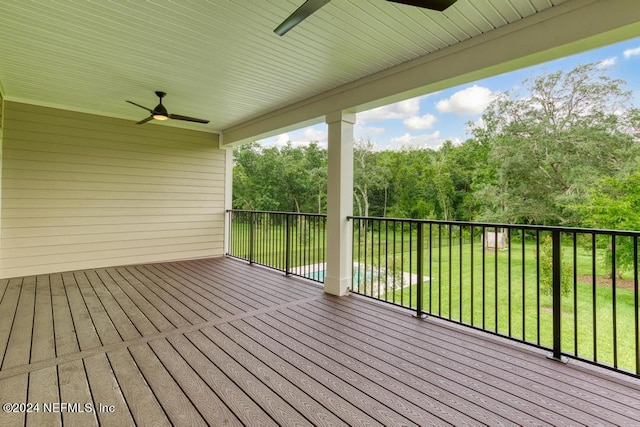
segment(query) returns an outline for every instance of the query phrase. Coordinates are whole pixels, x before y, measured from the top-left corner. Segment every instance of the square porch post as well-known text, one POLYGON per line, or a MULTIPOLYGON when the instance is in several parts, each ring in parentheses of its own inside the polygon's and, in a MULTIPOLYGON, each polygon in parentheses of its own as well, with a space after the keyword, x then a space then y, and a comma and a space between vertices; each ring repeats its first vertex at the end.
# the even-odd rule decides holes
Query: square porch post
POLYGON ((352 228, 347 219, 353 212, 353 131, 355 120, 355 114, 342 111, 326 114, 326 122, 328 126, 328 164, 327 197, 327 256, 326 275, 324 283, 324 289, 326 293, 342 296, 348 293, 352 283, 352 228))
POLYGON ((224 209, 224 243, 223 254, 227 255, 231 253, 231 240, 232 236, 231 229, 231 215, 228 211, 233 208, 232 199, 233 201, 233 147, 223 147, 223 136, 219 135, 219 147, 225 149, 225 164, 224 209))

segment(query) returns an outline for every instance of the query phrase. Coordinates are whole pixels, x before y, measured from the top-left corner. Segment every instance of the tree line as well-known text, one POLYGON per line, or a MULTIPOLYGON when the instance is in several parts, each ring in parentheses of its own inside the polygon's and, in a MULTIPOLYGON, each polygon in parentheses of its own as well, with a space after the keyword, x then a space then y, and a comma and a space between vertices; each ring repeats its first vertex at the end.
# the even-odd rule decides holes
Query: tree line
MULTIPOLYGON (((368 140, 356 141, 354 151, 354 211, 356 215, 369 216, 499 222, 504 223, 579 226, 640 230, 640 110, 634 107, 625 81, 608 76, 606 70, 596 64, 586 64, 567 72, 559 71, 523 81, 524 95, 508 91, 497 97, 484 112, 479 123, 469 124, 472 137, 458 145, 448 141, 438 148, 405 148, 397 151, 377 150, 375 144, 368 140)), ((262 147, 256 143, 240 146, 234 150, 233 207, 241 209, 326 213, 327 150, 312 142, 306 146, 262 147)))

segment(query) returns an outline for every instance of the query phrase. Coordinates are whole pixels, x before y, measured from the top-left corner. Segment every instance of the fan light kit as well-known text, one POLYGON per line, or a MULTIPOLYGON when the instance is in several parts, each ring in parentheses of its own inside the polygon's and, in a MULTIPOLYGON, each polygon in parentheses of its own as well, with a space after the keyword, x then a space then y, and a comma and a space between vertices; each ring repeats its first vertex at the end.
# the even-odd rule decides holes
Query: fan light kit
MULTIPOLYGON (((299 8, 277 27, 274 31, 278 35, 282 36, 327 3, 331 0, 306 0, 299 8)), ((458 0, 386 0, 388 1, 423 8, 434 10, 442 12, 456 2, 458 0)))
POLYGON ((136 123, 137 124, 143 124, 153 119, 164 121, 169 119, 186 121, 206 124, 209 123, 209 120, 200 119, 176 114, 169 114, 166 108, 162 103, 162 98, 166 96, 166 93, 161 91, 156 91, 155 93, 159 99, 159 103, 154 109, 150 109, 134 102, 130 101, 125 101, 146 110, 150 113, 150 116, 136 123))

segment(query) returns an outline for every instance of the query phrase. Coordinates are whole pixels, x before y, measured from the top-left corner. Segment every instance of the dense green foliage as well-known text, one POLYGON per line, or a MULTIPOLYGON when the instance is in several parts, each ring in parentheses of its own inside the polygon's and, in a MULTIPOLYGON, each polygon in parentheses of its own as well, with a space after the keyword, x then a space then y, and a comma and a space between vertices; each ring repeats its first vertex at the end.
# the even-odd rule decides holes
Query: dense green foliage
POLYGON ((283 148, 262 148, 256 143, 240 146, 234 151, 235 163, 233 173, 233 208, 240 209, 318 213, 326 211, 327 161, 327 151, 314 142, 303 148, 294 148, 290 144, 283 148))
MULTIPOLYGON (((501 94, 485 111, 480 124, 470 125, 472 138, 458 145, 446 142, 436 150, 427 148, 407 148, 397 151, 377 151, 372 141, 356 141, 354 153, 354 211, 355 215, 453 220, 476 220, 496 222, 636 229, 640 226, 638 161, 640 157, 640 110, 633 108, 625 82, 608 77, 605 69, 591 63, 565 73, 558 72, 523 81, 524 95, 509 92, 501 94)), ((326 212, 327 152, 316 143, 303 147, 291 146, 264 148, 255 143, 236 148, 233 184, 234 208, 304 212, 326 212)))
POLYGON ((485 127, 474 129, 475 137, 490 147, 489 161, 495 172, 493 181, 480 183, 477 195, 483 199, 482 219, 512 223, 530 223, 550 225, 576 225, 583 222, 570 207, 585 200, 598 180, 614 176, 623 176, 635 169, 640 153, 640 146, 630 130, 631 119, 635 113, 630 108, 630 94, 622 89, 625 82, 608 77, 594 64, 579 67, 565 74, 558 72, 523 82, 530 96, 525 98, 506 93, 492 104, 483 115, 485 127))

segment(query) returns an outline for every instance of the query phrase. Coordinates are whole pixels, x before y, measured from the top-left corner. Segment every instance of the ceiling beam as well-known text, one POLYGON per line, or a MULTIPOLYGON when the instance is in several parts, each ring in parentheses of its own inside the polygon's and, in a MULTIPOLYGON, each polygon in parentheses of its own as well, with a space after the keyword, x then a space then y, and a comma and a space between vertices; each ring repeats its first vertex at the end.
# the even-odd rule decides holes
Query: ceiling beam
POLYGON ((263 138, 294 129, 323 122, 326 114, 339 110, 361 111, 499 74, 617 42, 640 35, 640 8, 636 0, 570 0, 560 5, 457 44, 296 103, 222 130, 226 147, 263 138))

